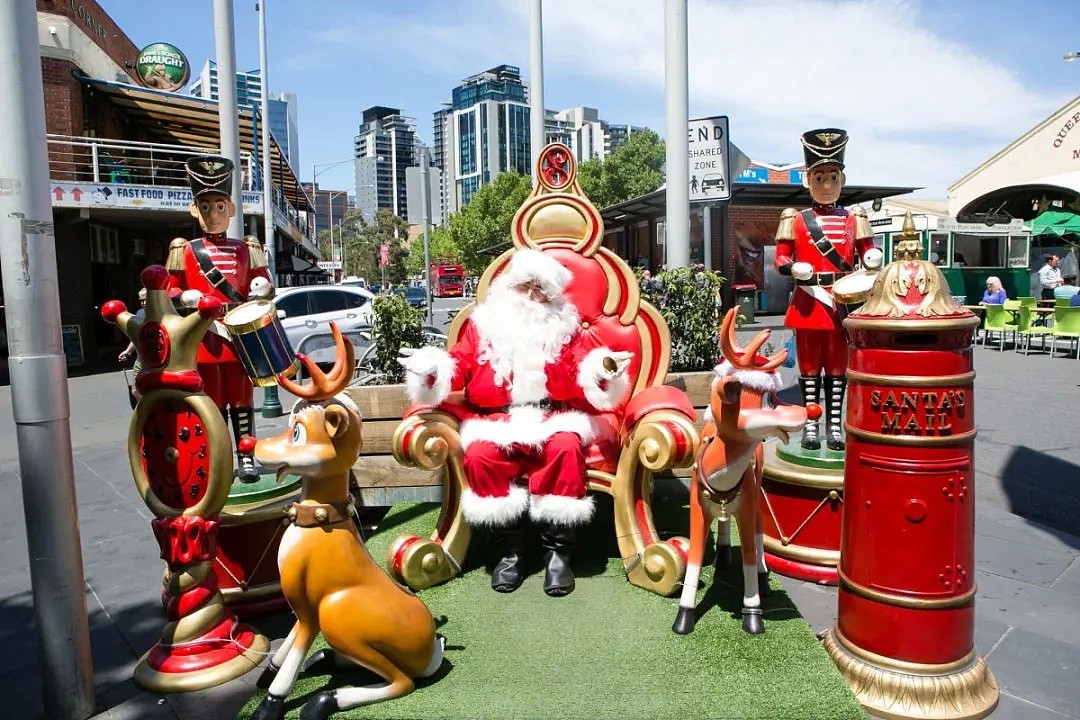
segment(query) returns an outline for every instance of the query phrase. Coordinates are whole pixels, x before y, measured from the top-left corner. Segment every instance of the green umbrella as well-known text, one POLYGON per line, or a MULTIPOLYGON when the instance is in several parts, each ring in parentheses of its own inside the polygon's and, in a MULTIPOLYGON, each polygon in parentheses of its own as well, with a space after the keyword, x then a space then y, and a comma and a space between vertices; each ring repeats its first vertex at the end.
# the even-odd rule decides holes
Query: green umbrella
POLYGON ((1033 235, 1052 234, 1063 236, 1067 234, 1073 234, 1080 235, 1080 214, 1062 210, 1046 210, 1030 221, 1029 226, 1033 235))

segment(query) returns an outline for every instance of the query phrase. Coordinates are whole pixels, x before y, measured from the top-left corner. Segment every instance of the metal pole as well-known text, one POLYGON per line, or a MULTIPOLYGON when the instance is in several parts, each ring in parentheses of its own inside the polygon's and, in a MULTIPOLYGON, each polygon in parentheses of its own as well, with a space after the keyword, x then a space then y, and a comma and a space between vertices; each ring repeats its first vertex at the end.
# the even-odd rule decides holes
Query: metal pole
POLYGON ((530 172, 533 176, 533 187, 537 184, 536 169, 539 156, 545 144, 545 117, 543 71, 542 6, 542 0, 530 0, 530 109, 531 157, 530 172))
POLYGON ((62 342, 53 218, 50 200, 44 102, 35 6, 22 0, 0 0, 0 98, 0 191, 0 257, 5 295, 12 410, 15 422, 32 589, 40 655, 40 666, 45 716, 62 720, 84 720, 94 714, 94 687, 69 424, 70 411, 65 358, 62 342))
POLYGON ((703 257, 702 261, 707 269, 712 270, 712 207, 711 203, 704 203, 701 205, 702 219, 703 247, 703 257))
MULTIPOLYGON (((272 198, 272 168, 269 117, 269 92, 266 32, 266 0, 255 3, 259 16, 259 33, 261 84, 261 105, 262 125, 261 129, 263 154, 262 160, 263 190, 264 235, 269 273, 276 289, 278 282, 276 270, 276 239, 272 198)), ((264 387, 262 413, 263 418, 276 418, 283 415, 283 409, 278 393, 277 384, 264 387)), ((222 81, 219 75, 219 88, 222 81)))
POLYGON ((433 315, 430 279, 430 190, 429 169, 427 149, 422 147, 420 160, 421 178, 421 196, 423 235, 424 269, 425 283, 427 287, 426 291, 428 295, 427 310, 427 325, 433 325, 433 315))
POLYGON ((243 210, 240 165, 239 115, 237 100, 233 4, 232 0, 214 0, 215 50, 218 74, 220 143, 222 155, 232 160, 236 167, 232 189, 232 199, 237 212, 229 223, 228 236, 236 238, 243 236, 243 210))
POLYGON ((666 125, 666 244, 667 264, 669 268, 688 266, 690 257, 689 236, 689 204, 688 77, 687 0, 665 0, 665 69, 666 125))

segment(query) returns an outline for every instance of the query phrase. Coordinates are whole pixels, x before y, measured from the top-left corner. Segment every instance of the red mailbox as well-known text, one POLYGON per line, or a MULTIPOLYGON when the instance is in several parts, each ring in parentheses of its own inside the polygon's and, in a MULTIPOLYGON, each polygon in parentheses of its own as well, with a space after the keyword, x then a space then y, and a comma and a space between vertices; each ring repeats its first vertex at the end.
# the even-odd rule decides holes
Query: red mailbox
POLYGON ((846 424, 845 497, 841 526, 837 623, 826 634, 825 646, 868 711, 889 718, 982 718, 997 706, 997 684, 974 647, 974 397, 971 341, 978 318, 954 304, 944 277, 932 263, 918 259, 922 249, 909 217, 894 261, 879 274, 867 303, 844 321, 851 348, 846 424))

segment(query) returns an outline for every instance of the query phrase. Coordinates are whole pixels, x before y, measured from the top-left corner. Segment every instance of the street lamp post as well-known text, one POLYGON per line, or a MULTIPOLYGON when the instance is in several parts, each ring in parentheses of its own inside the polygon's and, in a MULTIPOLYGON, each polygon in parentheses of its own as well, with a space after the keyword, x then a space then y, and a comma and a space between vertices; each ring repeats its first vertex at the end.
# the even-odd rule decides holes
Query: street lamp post
POLYGON ((426 148, 421 151, 420 167, 421 171, 421 197, 423 232, 424 272, 426 291, 428 296, 427 309, 427 322, 429 326, 433 325, 433 315, 430 279, 430 241, 429 237, 430 227, 430 194, 428 156, 426 148))
MULTIPOLYGON (((317 180, 318 176, 335 167, 348 163, 356 162, 355 157, 323 164, 312 164, 312 199, 315 204, 315 210, 312 224, 313 236, 316 247, 318 246, 318 199, 317 180)), ((334 195, 331 195, 330 199, 331 225, 330 229, 331 243, 331 252, 333 247, 332 212, 332 202, 334 195)), ((342 274, 344 277, 344 258, 342 258, 342 274)))

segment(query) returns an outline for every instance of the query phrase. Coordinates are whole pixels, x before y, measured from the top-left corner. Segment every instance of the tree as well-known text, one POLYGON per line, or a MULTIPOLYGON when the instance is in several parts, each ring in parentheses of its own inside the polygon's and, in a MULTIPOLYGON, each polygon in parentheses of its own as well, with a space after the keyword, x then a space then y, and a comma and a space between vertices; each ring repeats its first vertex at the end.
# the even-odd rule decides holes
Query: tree
POLYGON ((646 129, 629 135, 628 140, 605 160, 594 157, 578 167, 578 180, 583 190, 597 208, 605 208, 654 191, 664 182, 665 144, 654 131, 646 129))
POLYGON ((460 252, 460 259, 469 275, 479 275, 493 258, 479 251, 511 241, 510 230, 513 216, 532 190, 531 178, 511 171, 500 174, 494 182, 477 190, 469 203, 457 213, 450 216, 447 227, 454 244, 460 252))
MULTIPOLYGON (((461 262, 461 252, 449 230, 445 227, 435 227, 430 230, 429 241, 429 255, 430 259, 445 258, 455 262, 461 262)), ((412 242, 408 249, 408 256, 405 264, 409 273, 421 275, 424 271, 424 258, 423 239, 422 235, 412 242)))
POLYGON ((406 245, 408 234, 408 225, 404 220, 385 209, 379 209, 372 223, 367 222, 360 211, 350 210, 342 222, 342 236, 345 249, 345 274, 363 277, 370 283, 382 281, 381 248, 384 243, 389 246, 389 263, 386 269, 386 281, 395 284, 403 284, 407 278, 405 263, 408 252, 406 245))

